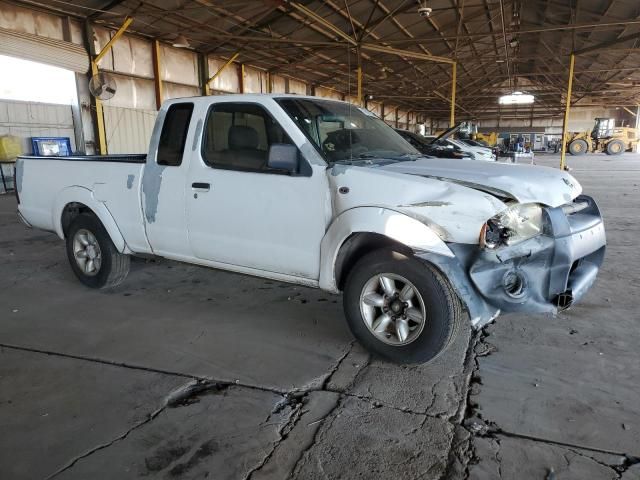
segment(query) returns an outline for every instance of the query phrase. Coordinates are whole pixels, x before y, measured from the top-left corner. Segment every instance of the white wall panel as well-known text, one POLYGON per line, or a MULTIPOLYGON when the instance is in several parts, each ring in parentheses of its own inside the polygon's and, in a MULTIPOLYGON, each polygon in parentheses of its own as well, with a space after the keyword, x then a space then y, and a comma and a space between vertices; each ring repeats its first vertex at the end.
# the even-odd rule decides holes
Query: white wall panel
POLYGON ((73 150, 75 150, 75 145, 73 123, 71 107, 67 105, 58 105, 4 100, 0 100, 0 135, 13 135, 21 138, 24 152, 31 153, 31 137, 46 136, 69 137, 73 150))
POLYGON ((246 66, 245 65, 244 72, 244 93, 267 93, 267 76, 266 72, 261 70, 246 66))
POLYGON ((152 42, 135 37, 124 35, 112 46, 112 51, 114 66, 114 70, 120 73, 130 74, 150 78, 154 77, 152 53, 152 42))
POLYGON ((164 100, 175 98, 180 98, 196 96, 200 96, 200 89, 197 87, 190 86, 165 82, 163 84, 163 92, 164 100))
POLYGON ((342 100, 342 95, 341 93, 331 89, 324 87, 317 87, 315 90, 315 95, 322 98, 327 98, 339 100, 342 100))
POLYGON ((198 69, 197 62, 197 54, 191 51, 172 47, 165 44, 161 44, 161 53, 162 58, 161 65, 161 79, 169 82, 195 86, 199 85, 198 69))
POLYGON ((286 81, 284 77, 277 75, 271 75, 271 89, 272 93, 286 93, 286 81))
POLYGON ((289 81, 289 93, 293 93, 302 95, 306 95, 307 91, 307 85, 305 82, 298 80, 290 78, 289 81))
POLYGON ((128 153, 147 153, 148 147, 157 113, 155 110, 142 110, 126 108, 105 106, 103 110, 104 112, 105 128, 107 143, 107 149, 109 154, 128 153))
POLYGON ((16 31, 50 38, 58 40, 63 40, 62 20, 59 16, 51 15, 43 12, 16 6, 0 0, 0 28, 4 28, 16 31))
POLYGON ((104 105, 115 107, 132 108, 147 110, 155 109, 155 88, 153 80, 144 79, 115 74, 111 73, 116 82, 116 95, 111 99, 104 102, 104 105))

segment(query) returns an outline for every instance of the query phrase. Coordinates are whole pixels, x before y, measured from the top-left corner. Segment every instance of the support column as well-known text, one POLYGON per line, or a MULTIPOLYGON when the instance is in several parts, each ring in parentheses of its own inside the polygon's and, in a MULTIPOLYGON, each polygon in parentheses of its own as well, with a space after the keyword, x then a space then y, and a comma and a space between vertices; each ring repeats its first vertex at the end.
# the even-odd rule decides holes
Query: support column
POLYGON ((357 100, 358 106, 363 107, 364 105, 363 99, 362 82, 362 73, 361 58, 360 51, 358 48, 356 52, 357 54, 357 100))
MULTIPOLYGON (((102 102, 98 97, 94 97, 95 115, 96 125, 97 129, 98 145, 97 145, 99 154, 103 155, 107 155, 106 133, 105 131, 104 116, 102 102)), ((91 68, 92 76, 97 75, 99 71, 96 63, 93 60, 91 63, 91 68)))
POLYGON ((571 100, 573 78, 574 74, 575 54, 571 52, 570 59, 569 75, 568 84, 566 102, 561 142, 561 150, 560 169, 565 170, 566 168, 566 160, 565 162, 566 153, 567 141, 566 143, 571 100))
MULTIPOLYGON (((75 73, 76 93, 75 101, 71 104, 72 117, 74 132, 75 153, 79 152, 86 153, 86 149, 82 119, 81 102, 80 100, 81 94, 79 86, 81 82, 86 82, 84 74, 75 73)), ((63 40, 70 42, 72 41, 70 29, 71 18, 67 16, 62 18, 63 40)))
POLYGON ((452 65, 452 81, 451 100, 450 123, 450 127, 453 127, 455 124, 455 116, 456 94, 457 70, 457 64, 455 61, 452 65))
POLYGON ((163 98, 163 85, 161 75, 161 58, 160 43, 158 40, 154 40, 152 46, 152 54, 154 77, 154 85, 155 95, 156 109, 159 110, 162 104, 163 98))
POLYGON ((242 64, 241 62, 239 70, 238 68, 239 80, 239 86, 240 92, 241 94, 245 92, 245 67, 243 62, 242 64))

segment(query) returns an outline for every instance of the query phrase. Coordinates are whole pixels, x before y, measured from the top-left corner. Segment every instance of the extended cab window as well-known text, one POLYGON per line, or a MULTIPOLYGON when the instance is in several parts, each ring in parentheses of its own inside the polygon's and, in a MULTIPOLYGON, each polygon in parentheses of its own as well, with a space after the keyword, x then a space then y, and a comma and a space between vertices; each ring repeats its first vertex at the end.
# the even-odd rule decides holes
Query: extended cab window
POLYGON ((248 171, 259 171, 268 172, 267 162, 270 146, 274 144, 293 144, 282 128, 261 106, 254 104, 219 103, 212 106, 208 113, 204 135, 202 151, 202 155, 205 162, 212 167, 248 171))
POLYGON ((170 106, 167 111, 164 121, 160 137, 157 156, 157 163, 160 165, 177 166, 181 165, 184 150, 191 117, 194 106, 192 103, 178 103, 170 106))

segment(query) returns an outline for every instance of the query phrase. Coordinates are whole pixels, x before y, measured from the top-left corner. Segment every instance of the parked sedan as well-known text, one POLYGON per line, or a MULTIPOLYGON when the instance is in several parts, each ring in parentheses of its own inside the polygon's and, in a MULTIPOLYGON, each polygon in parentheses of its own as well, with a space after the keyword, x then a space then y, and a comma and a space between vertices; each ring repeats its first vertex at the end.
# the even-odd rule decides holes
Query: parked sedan
POLYGON ((474 155, 459 148, 454 146, 440 145, 431 143, 432 139, 420 135, 416 133, 400 129, 396 129, 397 132, 415 148, 422 153, 429 156, 443 158, 464 158, 473 159, 474 155))

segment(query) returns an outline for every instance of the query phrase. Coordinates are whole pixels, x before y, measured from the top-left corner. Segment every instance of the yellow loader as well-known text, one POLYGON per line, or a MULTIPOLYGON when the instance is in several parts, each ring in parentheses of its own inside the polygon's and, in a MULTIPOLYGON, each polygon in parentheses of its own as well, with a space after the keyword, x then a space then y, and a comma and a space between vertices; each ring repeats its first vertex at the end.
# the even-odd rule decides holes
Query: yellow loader
POLYGON ((568 152, 573 155, 582 155, 586 153, 605 153, 609 155, 619 155, 626 151, 630 151, 635 150, 638 142, 638 130, 630 127, 615 127, 615 119, 611 118, 596 118, 594 127, 591 132, 578 132, 568 133, 566 139, 568 152))

